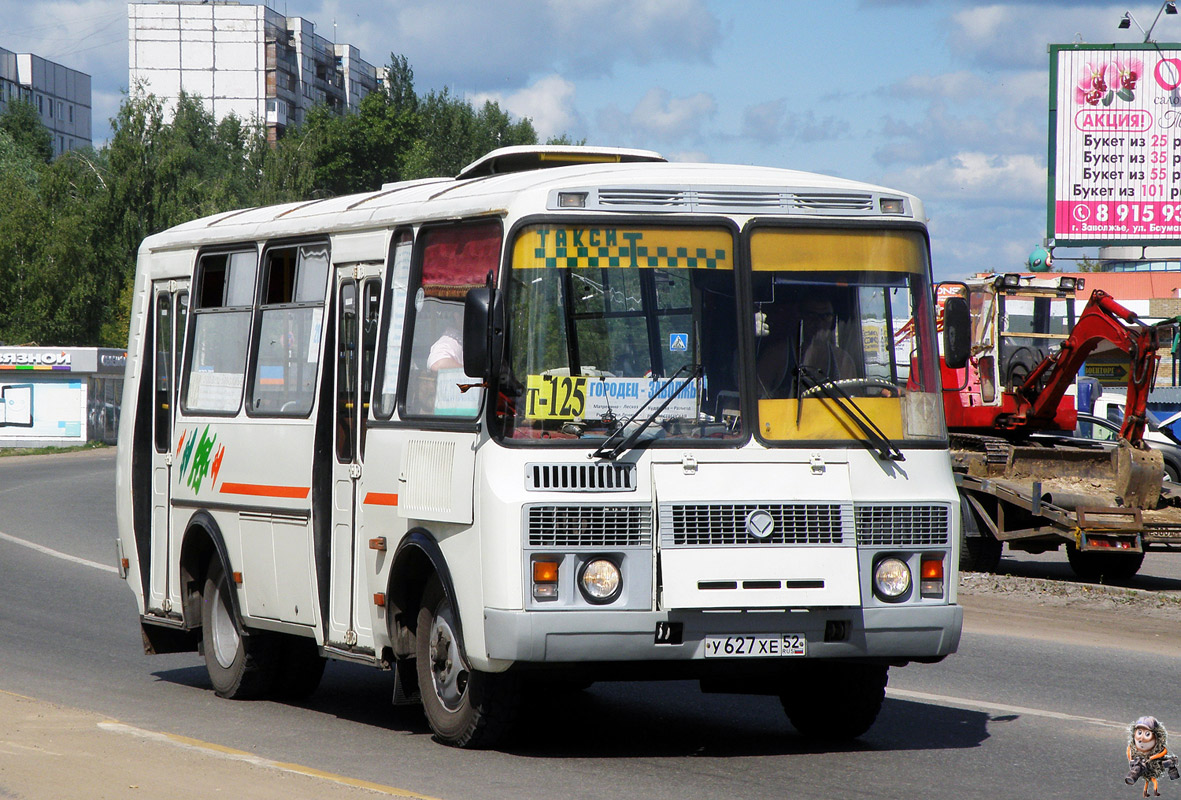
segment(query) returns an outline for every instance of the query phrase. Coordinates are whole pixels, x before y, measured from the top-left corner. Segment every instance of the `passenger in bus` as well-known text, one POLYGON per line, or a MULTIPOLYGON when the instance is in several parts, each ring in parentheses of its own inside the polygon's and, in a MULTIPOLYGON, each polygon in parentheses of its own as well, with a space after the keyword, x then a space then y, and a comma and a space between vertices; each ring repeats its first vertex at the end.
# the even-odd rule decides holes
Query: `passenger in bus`
POLYGON ((436 340, 430 349, 427 359, 427 368, 433 372, 445 369, 463 368, 462 327, 462 306, 457 315, 452 315, 448 320, 443 332, 436 340))
POLYGON ((768 398, 798 397, 797 376, 797 361, 807 368, 808 376, 817 381, 828 379, 835 380, 858 377, 854 359, 838 345, 836 338, 837 317, 832 300, 826 296, 814 294, 806 298, 762 305, 763 320, 756 320, 756 335, 760 337, 757 347, 756 370, 761 396, 768 398))

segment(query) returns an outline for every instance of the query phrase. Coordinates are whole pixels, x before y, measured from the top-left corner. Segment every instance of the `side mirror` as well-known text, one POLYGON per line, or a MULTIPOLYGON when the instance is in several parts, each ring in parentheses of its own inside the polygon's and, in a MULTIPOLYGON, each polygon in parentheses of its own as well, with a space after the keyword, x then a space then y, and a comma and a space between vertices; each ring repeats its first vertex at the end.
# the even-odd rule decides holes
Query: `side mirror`
POLYGON ((496 292, 494 301, 492 290, 486 287, 470 289, 465 298, 463 333, 464 372, 467 376, 486 380, 499 373, 503 350, 504 334, 503 311, 500 292, 496 292))
POLYGON ((944 361, 947 367, 953 369, 962 369, 967 363, 971 348, 971 325, 969 304, 965 297, 946 297, 943 306, 943 339, 944 361))

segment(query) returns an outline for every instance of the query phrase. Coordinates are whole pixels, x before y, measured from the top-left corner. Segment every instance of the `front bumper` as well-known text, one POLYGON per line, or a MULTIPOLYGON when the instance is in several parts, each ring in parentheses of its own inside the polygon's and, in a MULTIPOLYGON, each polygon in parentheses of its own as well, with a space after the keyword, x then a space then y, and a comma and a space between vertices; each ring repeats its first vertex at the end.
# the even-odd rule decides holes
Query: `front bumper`
POLYGON ((537 612, 484 609, 485 635, 489 659, 537 663, 686 661, 704 659, 704 638, 708 635, 802 633, 806 637, 808 658, 883 658, 897 661, 939 658, 955 651, 962 632, 963 610, 959 605, 928 605, 863 608, 837 608, 796 611, 590 611, 537 612), (656 644, 657 623, 681 623, 682 644, 656 644), (842 641, 824 641, 828 622, 847 622, 847 635, 842 641))

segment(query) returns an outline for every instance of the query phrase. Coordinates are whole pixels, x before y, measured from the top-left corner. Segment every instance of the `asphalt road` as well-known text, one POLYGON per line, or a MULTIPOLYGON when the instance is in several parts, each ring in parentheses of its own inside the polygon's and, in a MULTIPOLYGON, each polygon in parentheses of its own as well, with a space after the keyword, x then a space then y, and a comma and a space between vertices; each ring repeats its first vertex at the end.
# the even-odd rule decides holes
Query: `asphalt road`
MULTIPOLYGON (((916 798, 1137 797, 1124 783, 1126 723, 1148 712, 1181 727, 1176 677, 1181 671, 1181 636, 1145 648, 1117 633, 1138 625, 1161 626, 1172 637, 1181 625, 1122 614, 1074 631, 1060 608, 1025 610, 1027 625, 998 635, 971 612, 960 651, 940 664, 894 668, 884 712, 869 733, 850 746, 800 738, 771 698, 701 694, 693 683, 597 684, 584 693, 536 699, 526 711, 520 740, 501 752, 460 752, 434 743, 420 715, 390 709, 390 675, 358 666, 331 662, 320 690, 305 703, 233 702, 214 697, 197 654, 143 656, 131 592, 114 573, 113 450, 70 455, 0 459, 0 690, 101 714, 137 728, 188 737, 274 760, 448 800, 487 798, 806 798, 853 797, 916 798)), ((1181 587, 1180 555, 1150 556, 1147 579, 1181 587)), ((0 748, 0 795, 4 797, 5 764, 15 768, 21 750, 0 748)), ((209 795, 221 791, 215 760, 207 775, 209 795)), ((326 784, 297 797, 332 797, 333 785, 326 784)), ((1161 793, 1176 796, 1181 785, 1165 783, 1161 793)))

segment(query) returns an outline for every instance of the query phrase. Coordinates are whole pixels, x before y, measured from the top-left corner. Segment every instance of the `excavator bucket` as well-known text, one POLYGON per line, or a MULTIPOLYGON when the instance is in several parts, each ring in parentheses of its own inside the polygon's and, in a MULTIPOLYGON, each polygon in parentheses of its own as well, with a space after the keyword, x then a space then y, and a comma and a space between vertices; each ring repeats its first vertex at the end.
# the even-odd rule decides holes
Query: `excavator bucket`
POLYGON ((988 480, 1031 502, 1037 497, 1056 507, 1073 510, 1079 508, 1116 508, 1152 510, 1160 504, 1164 468, 1161 453, 1146 447, 1136 447, 1121 439, 1114 449, 1104 449, 1094 445, 1032 440, 1021 445, 992 439, 970 441, 976 447, 962 447, 964 437, 953 436, 953 440, 961 440, 960 448, 953 445, 958 469, 975 478, 988 480))
POLYGON ((1160 452, 1143 446, 1135 447, 1121 438, 1113 455, 1115 490, 1118 496, 1123 498, 1125 507, 1148 509, 1155 509, 1159 500, 1164 472, 1163 459, 1160 452))

